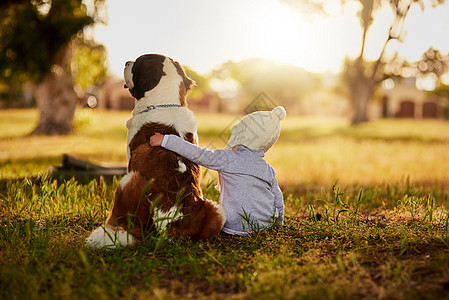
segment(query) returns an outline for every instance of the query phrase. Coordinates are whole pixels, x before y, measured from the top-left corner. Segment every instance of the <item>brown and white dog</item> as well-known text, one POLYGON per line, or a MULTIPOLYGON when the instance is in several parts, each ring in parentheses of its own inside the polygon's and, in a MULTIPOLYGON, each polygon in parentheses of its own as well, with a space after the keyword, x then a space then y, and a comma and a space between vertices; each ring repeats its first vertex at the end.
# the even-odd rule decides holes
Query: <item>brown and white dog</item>
POLYGON ((218 204, 204 199, 199 185, 200 171, 199 166, 176 154, 161 147, 150 147, 149 137, 157 132, 164 134, 175 134, 192 143, 197 143, 197 121, 191 111, 187 108, 186 95, 193 82, 186 75, 179 63, 166 56, 153 54, 141 55, 135 62, 126 62, 124 72, 125 86, 136 100, 131 119, 127 120, 128 136, 128 172, 122 179, 115 192, 115 199, 112 211, 105 225, 94 230, 86 241, 86 246, 96 248, 123 246, 129 245, 148 234, 158 233, 166 233, 171 236, 186 236, 196 240, 212 238, 218 234, 225 222, 224 210, 218 204))

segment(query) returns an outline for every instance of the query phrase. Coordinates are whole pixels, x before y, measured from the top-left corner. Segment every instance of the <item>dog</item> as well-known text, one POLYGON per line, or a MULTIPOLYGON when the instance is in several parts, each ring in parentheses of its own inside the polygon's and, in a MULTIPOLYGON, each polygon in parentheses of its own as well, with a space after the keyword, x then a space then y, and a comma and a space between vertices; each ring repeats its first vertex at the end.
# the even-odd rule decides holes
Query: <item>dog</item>
POLYGON ((150 234, 166 234, 172 237, 189 237, 193 240, 209 239, 219 234, 226 220, 223 208, 214 202, 203 198, 199 182, 201 172, 199 166, 176 154, 161 147, 150 147, 149 137, 157 132, 164 134, 175 134, 194 144, 198 143, 197 128, 197 121, 192 112, 187 108, 186 95, 193 83, 179 63, 168 57, 157 54, 145 54, 133 61, 126 62, 124 71, 125 87, 135 99, 135 105, 131 117, 126 124, 128 131, 127 142, 128 172, 121 180, 115 192, 115 197, 112 210, 105 224, 94 230, 86 240, 86 247, 96 248, 124 246, 130 245, 150 234))

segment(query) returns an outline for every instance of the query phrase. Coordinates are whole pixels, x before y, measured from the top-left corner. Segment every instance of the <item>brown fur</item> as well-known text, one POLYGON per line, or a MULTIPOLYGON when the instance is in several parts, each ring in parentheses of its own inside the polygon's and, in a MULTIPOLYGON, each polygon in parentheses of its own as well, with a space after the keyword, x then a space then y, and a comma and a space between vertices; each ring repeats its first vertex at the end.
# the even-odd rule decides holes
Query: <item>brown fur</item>
POLYGON ((177 62, 171 59, 171 60, 175 66, 179 75, 183 78, 183 82, 186 90, 186 92, 191 89, 191 87, 195 84, 193 80, 186 76, 185 72, 181 65, 177 62))
MULTIPOLYGON (((134 86, 130 91, 131 95, 138 100, 144 97, 146 91, 148 91, 156 87, 160 80, 165 74, 163 71, 163 63, 166 56, 154 54, 147 54, 139 57, 135 62, 132 70, 134 86), (135 77, 134 74, 140 74, 135 77)), ((187 93, 194 84, 194 81, 188 77, 180 64, 174 60, 170 59, 176 67, 178 74, 182 77, 183 81, 180 85, 180 104, 183 106, 187 106, 185 98, 187 93)))
MULTIPOLYGON (((163 212, 167 212, 175 205, 180 205, 183 217, 172 224, 168 233, 173 236, 187 236, 195 240, 206 239, 216 236, 221 231, 223 218, 214 205, 210 202, 203 199, 199 181, 201 175, 199 166, 176 154, 161 147, 151 147, 148 138, 157 132, 164 134, 180 135, 173 127, 158 123, 150 122, 143 125, 129 143, 130 153, 128 172, 133 172, 133 176, 124 187, 119 186, 116 191, 113 209, 106 223, 110 228, 122 227, 135 237, 140 238, 144 235, 152 232, 156 229, 153 223, 153 213, 155 206, 163 212), (178 160, 184 163, 188 169, 184 172, 177 171, 179 167, 178 160)), ((154 55, 143 55, 136 60, 133 67, 133 74, 134 88, 129 90, 136 99, 140 99, 146 92, 157 85, 164 74, 163 69, 164 56, 154 55)), ((186 76, 184 71, 178 63, 174 63, 183 80, 180 85, 180 104, 186 107, 185 95, 194 82, 186 76)), ((193 133, 187 133, 182 138, 192 143, 196 143, 193 133)))
MULTIPOLYGON (((137 238, 141 238, 145 234, 155 230, 151 214, 154 203, 158 201, 157 207, 167 211, 178 202, 181 206, 181 212, 184 216, 182 219, 174 222, 169 232, 172 236, 188 236, 195 240, 206 239, 216 236, 220 232, 222 225, 222 216, 217 212, 217 208, 203 198, 199 184, 200 170, 199 166, 180 156, 175 153, 160 147, 151 147, 148 142, 148 137, 156 132, 180 135, 172 128, 163 124, 153 123, 147 123, 139 131, 130 143, 131 157, 129 164, 129 172, 134 172, 133 178, 122 188, 117 188, 113 210, 107 222, 108 226, 115 227, 120 226, 137 238), (179 159, 187 166, 187 171, 182 173, 177 171, 179 159)), ((187 133, 185 139, 193 142, 193 134, 187 133)))
POLYGON ((147 54, 139 57, 135 62, 132 70, 133 76, 134 87, 129 90, 132 96, 138 100, 144 97, 146 91, 148 91, 156 87, 163 75, 166 75, 163 71, 163 64, 165 57, 161 55, 151 54, 147 54), (137 76, 133 74, 138 74, 137 76))

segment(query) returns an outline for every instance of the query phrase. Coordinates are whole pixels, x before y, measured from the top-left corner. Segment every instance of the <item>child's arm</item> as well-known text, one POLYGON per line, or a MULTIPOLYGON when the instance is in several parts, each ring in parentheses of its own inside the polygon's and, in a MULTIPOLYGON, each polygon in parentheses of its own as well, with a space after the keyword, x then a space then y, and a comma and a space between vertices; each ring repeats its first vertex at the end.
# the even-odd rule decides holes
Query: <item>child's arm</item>
POLYGON ((152 147, 161 146, 178 154, 183 156, 189 160, 193 162, 213 170, 221 170, 225 168, 229 160, 226 153, 227 150, 219 149, 213 151, 206 148, 202 148, 195 145, 186 141, 175 135, 164 135, 157 133, 150 137, 150 144, 152 147))
POLYGON ((280 226, 284 225, 283 224, 284 218, 284 205, 283 194, 278 184, 275 174, 274 175, 274 180, 271 187, 271 192, 274 194, 275 198, 275 206, 279 214, 278 216, 278 220, 277 224, 280 226))

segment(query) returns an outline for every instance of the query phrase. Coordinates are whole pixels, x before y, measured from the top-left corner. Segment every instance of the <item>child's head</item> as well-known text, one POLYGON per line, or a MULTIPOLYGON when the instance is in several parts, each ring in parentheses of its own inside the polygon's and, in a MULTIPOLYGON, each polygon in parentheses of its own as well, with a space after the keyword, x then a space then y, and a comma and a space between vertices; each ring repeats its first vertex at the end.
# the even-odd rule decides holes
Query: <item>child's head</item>
POLYGON ((238 145, 243 145, 250 149, 268 151, 277 140, 280 134, 280 121, 284 119, 287 114, 283 106, 278 106, 271 111, 259 111, 249 114, 232 127, 232 134, 226 146, 227 150, 238 145))

